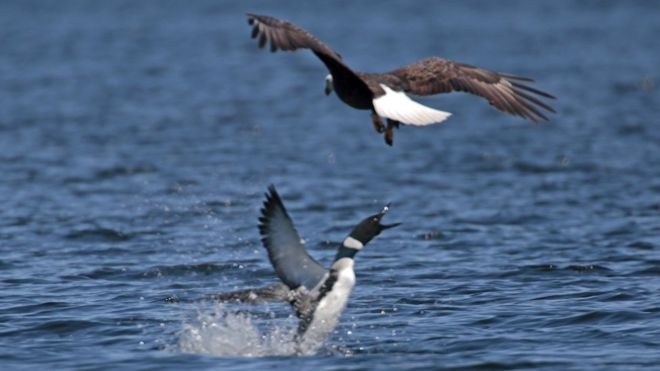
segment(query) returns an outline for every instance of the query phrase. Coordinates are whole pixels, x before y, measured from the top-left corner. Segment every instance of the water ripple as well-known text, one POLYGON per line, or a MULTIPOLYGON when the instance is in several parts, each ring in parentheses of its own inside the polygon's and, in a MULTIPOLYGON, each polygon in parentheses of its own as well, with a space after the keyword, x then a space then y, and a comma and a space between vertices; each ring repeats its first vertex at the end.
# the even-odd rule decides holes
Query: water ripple
POLYGON ((660 238, 660 141, 657 80, 657 6, 652 2, 573 2, 485 1, 351 2, 349 8, 333 2, 162 2, 8 1, 0 1, 0 173, 0 214, 0 363, 4 369, 192 368, 201 369, 512 369, 657 369, 660 332, 660 238), (366 113, 345 107, 335 96, 322 97, 324 66, 310 53, 262 53, 250 39, 245 12, 272 14, 294 20, 334 47, 355 67, 384 72, 422 56, 440 55, 484 67, 535 78, 535 86, 558 96, 550 124, 534 125, 496 111, 480 98, 457 93, 427 98, 423 103, 454 113, 447 123, 420 128, 401 126, 391 148, 374 131, 366 113), (326 267, 355 222, 392 202, 388 220, 404 224, 379 235, 356 257, 356 287, 337 328, 317 356, 292 357, 290 337, 298 324, 288 303, 223 307, 196 299, 226 291, 264 286, 277 282, 256 226, 267 185, 275 183, 310 254, 326 267))

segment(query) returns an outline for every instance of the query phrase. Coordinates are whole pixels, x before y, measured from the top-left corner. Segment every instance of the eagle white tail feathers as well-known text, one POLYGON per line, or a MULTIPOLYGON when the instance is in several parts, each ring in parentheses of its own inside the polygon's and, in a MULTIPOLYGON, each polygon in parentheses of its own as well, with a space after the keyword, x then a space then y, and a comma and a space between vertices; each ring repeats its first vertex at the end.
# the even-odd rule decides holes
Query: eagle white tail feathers
POLYGON ((378 115, 406 124, 418 126, 424 126, 436 123, 440 123, 450 117, 451 113, 438 110, 425 106, 412 100, 403 92, 398 92, 393 90, 384 84, 379 84, 387 93, 374 99, 373 104, 375 110, 378 115))

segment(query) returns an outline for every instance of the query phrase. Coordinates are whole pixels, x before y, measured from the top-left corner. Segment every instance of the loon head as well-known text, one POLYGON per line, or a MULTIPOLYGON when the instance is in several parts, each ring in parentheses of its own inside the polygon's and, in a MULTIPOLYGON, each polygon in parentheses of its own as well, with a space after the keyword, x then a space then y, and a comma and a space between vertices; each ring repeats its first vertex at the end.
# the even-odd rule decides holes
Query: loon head
POLYGON ((370 241, 384 230, 395 227, 402 223, 385 224, 381 224, 381 220, 389 210, 389 203, 378 213, 370 216, 364 219, 354 227, 349 236, 343 241, 342 245, 338 251, 335 261, 343 257, 349 257, 351 258, 370 241))
POLYGON ((333 83, 333 78, 331 74, 328 74, 325 78, 325 90, 324 88, 325 95, 329 95, 333 92, 334 88, 333 83))

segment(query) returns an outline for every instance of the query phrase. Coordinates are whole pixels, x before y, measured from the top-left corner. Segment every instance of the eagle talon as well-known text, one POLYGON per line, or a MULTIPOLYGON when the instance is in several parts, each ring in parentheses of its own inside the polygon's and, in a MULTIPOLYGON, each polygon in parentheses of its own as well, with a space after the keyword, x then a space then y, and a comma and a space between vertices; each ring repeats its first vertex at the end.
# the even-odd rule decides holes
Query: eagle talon
POLYGON ((390 146, 394 145, 393 144, 393 133, 392 126, 388 126, 386 130, 384 135, 385 143, 390 146))
POLYGON ((385 131, 385 135, 384 136, 386 144, 390 145, 391 147, 393 144, 393 130, 394 128, 398 129, 400 124, 400 122, 393 120, 392 120, 388 118, 387 121, 387 127, 385 131))
POLYGON ((377 133, 381 133, 385 132, 385 126, 384 124, 378 115, 374 114, 371 115, 372 121, 372 122, 377 133))

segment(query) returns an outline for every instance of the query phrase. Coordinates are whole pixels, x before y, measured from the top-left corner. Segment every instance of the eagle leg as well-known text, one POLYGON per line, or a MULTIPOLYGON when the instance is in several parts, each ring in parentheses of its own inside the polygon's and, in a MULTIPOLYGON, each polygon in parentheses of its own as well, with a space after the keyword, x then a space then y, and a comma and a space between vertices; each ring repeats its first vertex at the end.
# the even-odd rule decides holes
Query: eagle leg
POLYGON ((379 133, 383 133, 385 130, 385 126, 381 119, 380 118, 376 113, 372 113, 371 116, 372 122, 376 131, 379 133))
POLYGON ((393 129, 396 128, 398 129, 400 124, 398 121, 387 119, 387 128, 386 128, 384 136, 386 144, 390 146, 394 145, 393 144, 393 129))

